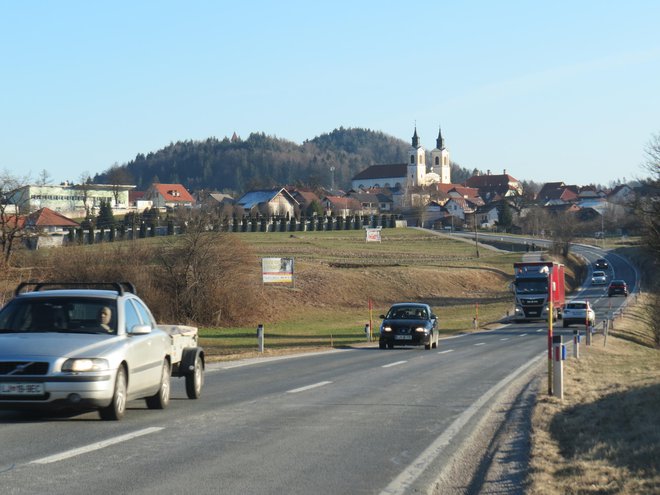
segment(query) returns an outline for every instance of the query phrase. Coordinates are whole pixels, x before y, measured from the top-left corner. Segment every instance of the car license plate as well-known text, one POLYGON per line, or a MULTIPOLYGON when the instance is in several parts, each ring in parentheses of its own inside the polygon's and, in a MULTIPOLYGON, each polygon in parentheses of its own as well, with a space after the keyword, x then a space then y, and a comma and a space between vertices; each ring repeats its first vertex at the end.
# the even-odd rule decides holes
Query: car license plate
POLYGON ((0 383, 0 395, 9 395, 13 396, 30 395, 44 395, 44 385, 40 383, 0 383))
POLYGON ((412 336, 410 335, 395 335, 395 339, 400 340, 412 340, 412 336))

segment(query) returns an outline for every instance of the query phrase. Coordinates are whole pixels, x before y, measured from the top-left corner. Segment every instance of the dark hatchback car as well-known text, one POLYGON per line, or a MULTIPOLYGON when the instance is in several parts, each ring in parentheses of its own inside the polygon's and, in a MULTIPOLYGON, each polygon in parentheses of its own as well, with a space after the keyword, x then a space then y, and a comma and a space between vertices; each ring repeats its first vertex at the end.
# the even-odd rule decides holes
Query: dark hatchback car
POLYGON ((619 294, 627 298, 628 292, 628 286, 624 280, 612 280, 608 288, 608 297, 619 294))
POLYGON ((379 345, 380 349, 392 348, 396 345, 416 346, 423 345, 428 349, 437 348, 439 338, 437 326, 437 318, 429 305, 421 303, 397 303, 390 308, 387 314, 379 317, 383 319, 380 329, 379 345))
POLYGON ((605 270, 609 268, 609 263, 606 259, 602 258, 595 260, 594 266, 598 269, 603 270, 605 270))

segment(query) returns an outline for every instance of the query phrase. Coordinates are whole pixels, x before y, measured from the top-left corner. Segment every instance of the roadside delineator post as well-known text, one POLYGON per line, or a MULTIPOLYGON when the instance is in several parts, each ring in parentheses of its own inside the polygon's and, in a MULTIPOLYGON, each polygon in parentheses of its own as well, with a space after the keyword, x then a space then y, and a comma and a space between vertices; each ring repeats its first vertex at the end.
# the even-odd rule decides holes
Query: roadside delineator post
POLYGON ((365 325, 365 329, 364 329, 367 343, 368 342, 371 342, 372 338, 371 340, 370 324, 368 323, 366 324, 365 325))
POLYGON ((573 357, 579 359, 579 346, 581 338, 579 330, 578 331, 577 329, 573 331, 573 357))
POLYGON ((257 334, 258 352, 263 353, 264 351, 264 328, 263 324, 259 324, 257 328, 257 334))
POLYGON ((552 337, 553 355, 553 395, 557 397, 561 400, 563 400, 563 362, 566 358, 565 346, 562 343, 562 339, 561 335, 556 335, 552 337))

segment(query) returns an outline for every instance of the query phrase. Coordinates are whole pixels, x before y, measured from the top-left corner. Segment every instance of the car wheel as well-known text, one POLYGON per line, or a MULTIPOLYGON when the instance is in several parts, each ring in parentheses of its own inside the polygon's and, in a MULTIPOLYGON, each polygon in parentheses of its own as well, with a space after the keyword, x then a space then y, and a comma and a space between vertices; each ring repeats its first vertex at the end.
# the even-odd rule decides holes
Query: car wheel
POLYGON ((389 349, 393 349, 394 347, 394 343, 388 343, 387 346, 389 349))
POLYGON ((379 348, 382 349, 386 349, 386 343, 384 342, 379 342, 379 348))
POLYGON ((432 348, 435 349, 437 348, 438 344, 439 336, 436 335, 434 340, 432 344, 432 348))
POLYGON ((99 412, 101 419, 106 420, 118 420, 122 419, 125 413, 126 405, 127 381, 126 376, 126 372, 123 366, 120 366, 116 374, 114 391, 111 403, 109 406, 100 409, 99 412))
POLYGON ((194 369, 185 376, 187 398, 191 399, 200 399, 204 380, 204 365, 201 356, 198 355, 195 360, 194 365, 194 369))
POLYGON ((160 386, 158 391, 155 395, 146 398, 146 404, 149 409, 165 409, 169 403, 170 397, 170 374, 171 374, 169 361, 165 360, 162 367, 160 386))

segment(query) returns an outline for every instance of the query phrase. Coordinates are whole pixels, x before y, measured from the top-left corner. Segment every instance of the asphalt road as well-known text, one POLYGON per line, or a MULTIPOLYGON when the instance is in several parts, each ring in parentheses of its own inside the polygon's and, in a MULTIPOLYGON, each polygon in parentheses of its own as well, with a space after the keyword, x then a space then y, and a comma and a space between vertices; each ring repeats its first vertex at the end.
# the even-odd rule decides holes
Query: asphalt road
MULTIPOLYGON (((443 474, 455 454, 468 444, 477 424, 486 416, 514 378, 523 376, 546 361, 547 335, 544 322, 504 326, 499 329, 441 340, 439 349, 407 348, 380 351, 376 346, 275 359, 260 359, 208 366, 202 399, 195 401, 186 399, 183 382, 175 379, 171 406, 163 411, 149 411, 142 400, 131 403, 123 422, 103 422, 93 413, 64 417, 28 417, 24 413, 0 412, 0 492, 4 494, 101 494, 120 493, 145 494, 213 493, 232 494, 385 494, 426 492, 443 474)), ((580 296, 592 300, 598 319, 624 301, 623 297, 607 298, 602 287, 587 287, 580 296)), ((636 275, 624 261, 608 255, 617 278, 636 275)), ((586 246, 581 253, 591 262, 603 253, 586 246)), ((569 342, 573 329, 556 329, 569 342)), ((455 480, 468 486, 471 480, 455 480)))

